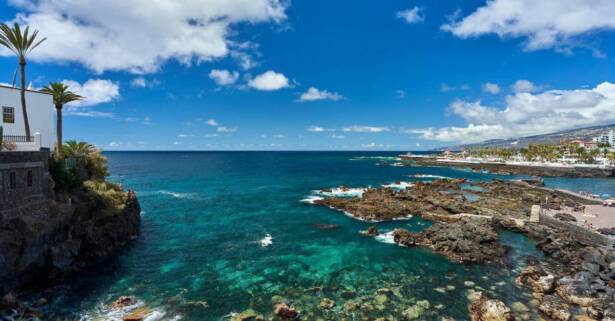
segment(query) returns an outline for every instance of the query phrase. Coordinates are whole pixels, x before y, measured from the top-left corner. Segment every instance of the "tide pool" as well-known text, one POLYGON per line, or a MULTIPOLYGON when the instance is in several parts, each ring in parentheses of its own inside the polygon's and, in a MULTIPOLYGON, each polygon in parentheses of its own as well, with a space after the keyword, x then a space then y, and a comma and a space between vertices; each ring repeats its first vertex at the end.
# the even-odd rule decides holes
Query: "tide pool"
MULTIPOLYGON (((472 287, 509 304, 519 301, 529 306, 529 293, 516 287, 514 281, 527 256, 542 257, 525 236, 508 232, 502 232, 502 240, 512 248, 508 266, 461 265, 421 248, 403 248, 390 243, 385 236, 376 240, 362 236, 358 232, 376 224, 382 233, 401 227, 418 231, 431 224, 416 217, 408 220, 373 224, 355 220, 339 212, 300 201, 314 195, 314 191, 344 185, 352 188, 377 187, 387 183, 427 180, 443 177, 485 180, 499 176, 442 168, 383 166, 378 164, 384 160, 394 162, 397 153, 333 152, 105 152, 109 160, 111 179, 136 191, 143 209, 141 237, 112 257, 42 293, 50 302, 47 314, 63 317, 76 317, 88 320, 122 318, 111 313, 105 305, 123 295, 134 295, 149 309, 152 320, 226 320, 231 313, 251 308, 264 315, 271 313, 273 303, 282 300, 292 303, 309 319, 319 318, 337 320, 344 316, 360 315, 358 311, 345 311, 344 304, 366 297, 375 307, 367 313, 370 318, 399 316, 403 310, 422 300, 430 301, 430 310, 421 318, 436 321, 443 315, 467 320, 467 290, 472 287), (332 310, 319 310, 318 305, 325 297, 337 303, 332 310), (383 287, 391 291, 385 302, 376 292, 383 287), (329 229, 315 224, 328 224, 329 229)), ((612 180, 558 179, 546 179, 548 186, 613 194, 615 184, 612 180)), ((515 176, 499 177, 509 180, 515 176)))

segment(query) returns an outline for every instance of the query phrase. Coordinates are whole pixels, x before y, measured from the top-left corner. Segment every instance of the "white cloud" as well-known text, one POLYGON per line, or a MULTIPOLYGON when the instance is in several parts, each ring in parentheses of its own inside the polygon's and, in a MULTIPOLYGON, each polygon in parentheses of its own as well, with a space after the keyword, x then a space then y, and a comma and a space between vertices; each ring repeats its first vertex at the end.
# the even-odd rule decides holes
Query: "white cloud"
POLYGON ((216 120, 212 119, 210 119, 206 121, 206 124, 210 126, 219 126, 219 124, 216 120))
POLYGON ((62 1, 50 0, 17 0, 8 2, 16 7, 20 13, 15 17, 18 22, 29 25, 39 30, 42 37, 48 37, 47 41, 33 52, 32 58, 36 60, 66 61, 80 63, 99 73, 109 70, 126 70, 137 73, 149 73, 158 70, 165 61, 173 59, 183 64, 188 64, 225 57, 234 45, 230 38, 236 35, 233 25, 244 23, 248 25, 269 22, 282 22, 285 18, 286 1, 276 0, 192 0, 176 1, 166 0, 136 1, 112 0, 99 1, 87 0, 82 1, 72 0, 62 1))
POLYGON ((500 92, 500 88, 498 84, 486 82, 482 87, 482 90, 485 92, 492 94, 496 94, 500 92))
POLYGON ((276 134, 272 136, 272 138, 281 139, 285 138, 285 135, 281 134, 276 134))
POLYGON ((192 134, 178 134, 177 137, 180 138, 187 138, 194 137, 194 135, 192 134))
POLYGON ((309 126, 306 130, 310 132, 324 132, 325 130, 325 128, 317 126, 309 126))
POLYGON ((595 31, 615 29, 615 2, 611 0, 594 0, 590 1, 568 0, 492 0, 460 20, 455 19, 441 28, 461 38, 475 37, 487 34, 497 34, 500 38, 515 37, 527 38, 524 46, 526 50, 536 50, 548 48, 560 49, 573 46, 575 41, 580 36, 595 31))
POLYGON ((288 87, 289 87, 289 82, 288 78, 284 75, 271 70, 259 75, 252 79, 248 82, 248 86, 249 86, 258 90, 267 91, 273 91, 288 87))
POLYGON ((342 128, 343 133, 344 132, 351 132, 370 133, 377 133, 389 131, 389 127, 382 127, 362 126, 355 125, 353 126, 349 126, 342 128))
POLYGON ((72 116, 76 116, 94 118, 114 118, 114 117, 113 113, 94 111, 81 111, 69 109, 67 109, 66 114, 67 115, 72 116))
POLYGON ((465 84, 462 84, 458 86, 452 86, 445 83, 442 83, 440 87, 440 91, 444 93, 445 93, 457 90, 468 90, 470 89, 469 85, 465 84))
POLYGON ((451 104, 450 109, 454 114, 462 118, 468 125, 464 127, 431 128, 419 130, 408 130, 409 133, 421 134, 422 138, 450 142, 477 142, 489 139, 509 138, 548 133, 575 128, 606 124, 615 122, 615 83, 605 82, 591 89, 561 90, 551 90, 538 93, 520 92, 506 97, 506 105, 503 109, 495 107, 482 105, 480 101, 474 102, 456 101, 451 104))
POLYGON ((210 138, 214 137, 218 137, 220 135, 215 133, 209 133, 211 134, 206 134, 205 137, 210 138))
POLYGON ((132 87, 141 88, 152 87, 156 86, 160 84, 160 81, 156 79, 149 80, 141 76, 140 76, 131 80, 130 85, 132 87))
POLYGON ((415 7, 413 8, 397 12, 396 16, 397 18, 405 20, 408 24, 412 24, 419 23, 424 21, 424 15, 422 15, 422 11, 419 7, 415 7))
POLYGON ((222 126, 217 128, 217 131, 223 133, 232 133, 237 131, 239 129, 236 127, 230 127, 222 126))
POLYGON ((336 139, 345 139, 345 136, 343 135, 331 135, 331 138, 336 139))
POLYGON ((239 73, 235 71, 231 72, 227 70, 219 70, 213 69, 209 74, 209 78, 213 80, 216 84, 222 86, 226 86, 234 84, 238 79, 239 77, 239 73))
POLYGON ((120 97, 119 90, 119 85, 109 80, 97 79, 91 79, 82 84, 72 80, 63 80, 62 82, 69 87, 70 90, 84 97, 82 100, 72 102, 67 106, 78 107, 91 106, 103 103, 107 103, 117 99, 120 97))
POLYGON ((539 89, 531 82, 527 80, 518 80, 512 85, 512 89, 513 89, 515 93, 520 93, 533 92, 539 89))
POLYGON ((314 87, 310 87, 307 91, 300 96, 299 101, 304 102, 308 101, 327 100, 331 100, 336 101, 340 100, 344 98, 343 96, 337 93, 333 93, 326 90, 320 90, 314 87))

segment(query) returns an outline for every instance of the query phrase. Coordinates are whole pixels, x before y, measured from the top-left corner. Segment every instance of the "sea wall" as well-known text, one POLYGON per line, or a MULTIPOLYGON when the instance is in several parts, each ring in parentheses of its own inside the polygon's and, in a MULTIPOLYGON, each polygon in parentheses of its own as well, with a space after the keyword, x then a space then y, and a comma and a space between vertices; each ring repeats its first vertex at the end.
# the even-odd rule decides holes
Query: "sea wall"
POLYGON ((578 242, 584 245, 591 246, 607 246, 609 247, 613 245, 613 241, 606 236, 587 228, 569 222, 565 222, 542 212, 540 214, 540 223, 553 228, 562 229, 569 232, 572 237, 578 242))
POLYGON ((521 174, 533 176, 568 177, 615 177, 615 169, 611 168, 583 167, 557 167, 535 166, 512 165, 500 163, 482 163, 460 162, 453 162, 439 161, 434 158, 422 157, 402 156, 402 159, 415 161, 418 165, 429 166, 441 166, 470 169, 476 171, 487 171, 498 174, 521 174))

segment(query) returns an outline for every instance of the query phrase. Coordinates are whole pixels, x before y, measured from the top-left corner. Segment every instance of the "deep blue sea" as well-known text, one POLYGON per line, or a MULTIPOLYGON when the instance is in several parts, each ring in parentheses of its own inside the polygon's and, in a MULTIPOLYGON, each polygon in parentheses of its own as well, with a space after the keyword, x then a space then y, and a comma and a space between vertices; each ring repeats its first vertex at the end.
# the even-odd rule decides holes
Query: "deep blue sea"
MULTIPOLYGON (((343 185, 351 187, 379 186, 388 182, 432 179, 429 175, 478 180, 493 179, 494 175, 444 168, 379 166, 385 160, 393 161, 397 153, 369 152, 107 152, 112 180, 136 191, 143 209, 141 237, 112 257, 52 288, 43 293, 50 302, 50 313, 60 316, 76 316, 92 320, 121 320, 121 315, 111 311, 105 306, 121 295, 134 295, 146 309, 150 320, 226 320, 231 313, 251 308, 267 316, 272 310, 272 303, 283 299, 301 310, 305 319, 352 320, 364 313, 372 320, 388 316, 399 317, 401 312, 421 300, 429 300, 430 306, 421 319, 436 320, 445 315, 461 320, 467 319, 467 290, 472 287, 511 304, 518 301, 529 306, 530 294, 514 286, 514 280, 527 255, 541 257, 532 242, 522 235, 503 231, 502 238, 512 248, 509 266, 503 267, 458 264, 422 248, 404 248, 358 234, 372 224, 358 221, 337 211, 303 202, 315 190, 343 185), (350 302, 376 302, 377 289, 390 288, 395 294, 362 310, 347 312, 343 304, 350 302), (332 299, 337 305, 331 310, 320 310, 317 305, 324 298, 332 299), (313 224, 337 224, 338 228, 327 230, 316 228, 313 224)), ((615 194, 615 182, 605 179, 546 179, 548 185, 603 194, 615 194)), ((385 231, 400 227, 419 231, 430 224, 418 218, 408 220, 377 224, 380 230, 385 231)))

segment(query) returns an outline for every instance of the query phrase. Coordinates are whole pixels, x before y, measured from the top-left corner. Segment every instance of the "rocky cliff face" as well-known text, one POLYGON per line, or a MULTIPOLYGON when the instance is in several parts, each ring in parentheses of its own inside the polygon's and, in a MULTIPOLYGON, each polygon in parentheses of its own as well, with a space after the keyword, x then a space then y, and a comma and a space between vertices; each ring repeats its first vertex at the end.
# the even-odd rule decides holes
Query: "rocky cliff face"
POLYGON ((45 281, 81 268, 93 259, 108 255, 116 249, 139 236, 140 216, 140 205, 134 193, 129 192, 125 206, 119 211, 107 211, 85 193, 77 193, 69 199, 60 201, 52 200, 38 205, 36 211, 22 212, 18 215, 0 217, 0 294, 38 281, 45 281))

